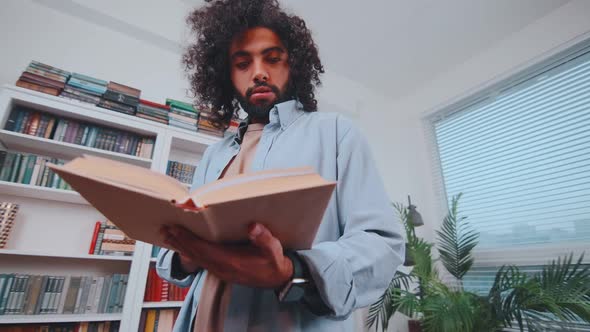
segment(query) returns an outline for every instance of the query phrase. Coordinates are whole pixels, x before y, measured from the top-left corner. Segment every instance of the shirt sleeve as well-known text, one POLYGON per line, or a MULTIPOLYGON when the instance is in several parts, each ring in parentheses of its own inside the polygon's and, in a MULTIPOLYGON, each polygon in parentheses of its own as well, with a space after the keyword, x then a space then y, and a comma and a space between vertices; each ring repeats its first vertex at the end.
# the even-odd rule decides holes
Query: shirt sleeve
POLYGON ((179 256, 173 251, 168 249, 162 248, 159 253, 156 263, 156 269, 157 273, 161 278, 170 282, 180 287, 189 287, 192 283, 196 274, 187 274, 182 271, 179 260, 177 256, 179 256))
POLYGON ((327 316, 336 319, 345 319, 357 308, 367 306, 377 300, 388 286, 398 267, 403 263, 405 246, 401 225, 388 198, 365 139, 355 127, 345 123, 341 125, 343 134, 339 136, 337 157, 338 177, 335 191, 339 222, 343 231, 341 237, 336 241, 329 241, 316 244, 312 249, 297 251, 301 258, 306 262, 318 294, 328 310, 327 316))
MULTIPOLYGON (((182 287, 189 287, 194 280, 195 274, 187 274, 182 271, 178 254, 171 250, 163 248, 160 249, 156 263, 156 270, 158 275, 163 279, 182 287)), ((209 160, 210 148, 208 148, 205 152, 201 161, 196 169, 193 179, 193 183, 190 190, 192 191, 204 184, 205 180, 206 166, 209 160)))

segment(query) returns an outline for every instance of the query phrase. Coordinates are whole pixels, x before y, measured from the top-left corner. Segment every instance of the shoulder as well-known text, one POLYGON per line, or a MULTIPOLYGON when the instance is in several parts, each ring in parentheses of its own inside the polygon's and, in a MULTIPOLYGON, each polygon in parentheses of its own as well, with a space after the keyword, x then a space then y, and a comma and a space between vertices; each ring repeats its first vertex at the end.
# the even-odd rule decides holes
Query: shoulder
POLYGON ((306 126, 317 126, 319 130, 333 132, 339 141, 348 136, 362 136, 362 135, 357 125, 349 118, 339 113, 333 112, 325 112, 320 111, 316 112, 307 112, 302 116, 306 126))
POLYGON ((207 147, 204 153, 202 158, 201 163, 208 163, 210 156, 214 155, 219 152, 227 149, 230 148, 233 143, 235 139, 235 134, 234 134, 227 136, 214 143, 213 143, 207 147))

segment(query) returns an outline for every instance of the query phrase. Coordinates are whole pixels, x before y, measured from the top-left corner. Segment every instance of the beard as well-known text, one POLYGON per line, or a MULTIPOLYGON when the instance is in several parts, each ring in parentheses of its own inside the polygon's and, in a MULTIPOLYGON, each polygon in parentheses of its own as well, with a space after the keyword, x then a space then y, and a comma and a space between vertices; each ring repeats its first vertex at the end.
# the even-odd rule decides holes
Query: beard
POLYGON ((281 93, 280 89, 275 85, 268 84, 264 82, 260 82, 255 84, 255 86, 248 88, 246 92, 245 97, 238 93, 236 94, 236 98, 242 107, 244 111, 249 115, 247 117, 261 119, 268 118, 270 110, 277 104, 291 99, 291 93, 289 93, 291 89, 286 89, 285 93, 281 93), (250 102, 254 89, 263 86, 269 88, 274 93, 275 97, 274 99, 254 104, 250 102))

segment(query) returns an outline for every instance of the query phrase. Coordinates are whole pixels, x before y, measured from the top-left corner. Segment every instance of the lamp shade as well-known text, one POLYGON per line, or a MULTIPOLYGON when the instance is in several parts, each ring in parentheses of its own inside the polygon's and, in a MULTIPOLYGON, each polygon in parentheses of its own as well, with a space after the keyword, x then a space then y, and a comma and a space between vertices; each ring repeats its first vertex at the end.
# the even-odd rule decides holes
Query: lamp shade
POLYGON ((416 206, 411 204, 411 200, 409 195, 408 197, 409 209, 408 214, 408 218, 411 223, 416 227, 423 226, 424 224, 421 214, 416 210, 416 206))

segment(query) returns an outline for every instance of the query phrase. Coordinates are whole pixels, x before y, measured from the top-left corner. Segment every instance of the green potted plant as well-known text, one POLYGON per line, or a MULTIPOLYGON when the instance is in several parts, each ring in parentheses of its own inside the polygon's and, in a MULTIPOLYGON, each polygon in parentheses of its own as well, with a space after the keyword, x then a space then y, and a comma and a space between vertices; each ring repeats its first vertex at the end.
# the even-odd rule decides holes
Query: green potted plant
POLYGON ((582 264, 583 254, 574 262, 573 255, 555 260, 543 267, 541 272, 529 276, 514 266, 504 266, 497 272, 493 285, 486 297, 463 290, 462 279, 474 263, 472 252, 478 242, 478 233, 471 228, 465 217, 459 215, 458 208, 460 194, 452 198, 450 210, 437 233, 436 242, 443 268, 435 269, 431 251, 434 245, 416 236, 411 209, 400 204, 394 204, 406 231, 408 254, 416 264, 409 273, 397 272, 383 296, 369 308, 366 324, 386 332, 393 313, 399 312, 411 318, 409 331, 442 332, 471 332, 498 331, 505 327, 517 326, 520 331, 543 331, 554 322, 590 322, 590 270, 582 264), (443 283, 438 273, 449 273, 454 282, 443 283))

